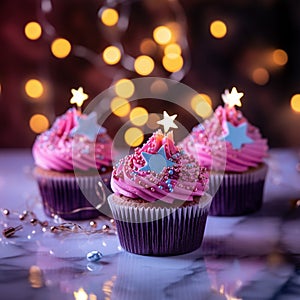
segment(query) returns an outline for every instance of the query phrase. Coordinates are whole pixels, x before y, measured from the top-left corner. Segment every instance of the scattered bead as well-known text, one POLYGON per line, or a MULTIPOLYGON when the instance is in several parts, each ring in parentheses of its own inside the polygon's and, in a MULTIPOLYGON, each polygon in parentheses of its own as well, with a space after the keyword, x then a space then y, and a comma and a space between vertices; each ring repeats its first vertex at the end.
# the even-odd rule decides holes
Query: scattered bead
POLYGON ((97 222, 93 220, 89 222, 90 227, 95 228, 97 227, 97 222))
POLYGON ((51 232, 54 233, 58 232, 58 227, 56 226, 51 226, 50 229, 51 232))
POLYGON ((27 215, 21 214, 19 216, 19 220, 21 221, 25 220, 26 216, 27 215))
POLYGON ((102 228, 103 231, 107 231, 111 229, 110 228, 108 225, 103 225, 102 228))
POLYGON ((8 215, 10 214, 10 211, 7 209, 3 209, 3 214, 7 216, 8 215))
POLYGON ((86 255, 87 260, 91 262, 96 262, 100 260, 103 256, 104 255, 100 252, 95 250, 90 252, 86 255))
POLYGON ((37 225, 38 221, 36 218, 32 218, 30 221, 31 224, 33 225, 37 225))
POLYGON ((47 227, 49 225, 48 221, 42 221, 44 222, 40 222, 40 225, 43 227, 47 227))
POLYGON ((2 233, 4 236, 4 237, 8 238, 14 235, 16 231, 20 230, 24 227, 21 225, 20 225, 16 227, 9 227, 3 230, 2 233))

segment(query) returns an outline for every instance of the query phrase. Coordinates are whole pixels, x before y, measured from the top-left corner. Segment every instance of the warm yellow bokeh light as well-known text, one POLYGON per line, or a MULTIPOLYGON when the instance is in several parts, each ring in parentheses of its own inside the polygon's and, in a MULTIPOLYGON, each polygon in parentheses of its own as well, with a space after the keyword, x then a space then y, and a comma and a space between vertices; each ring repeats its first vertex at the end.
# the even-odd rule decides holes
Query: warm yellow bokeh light
POLYGON ((292 96, 290 103, 291 107, 295 112, 300 113, 300 94, 296 94, 292 96))
POLYGON ((130 120, 132 124, 139 126, 141 126, 147 123, 148 119, 148 112, 145 108, 141 107, 134 107, 130 113, 130 120))
POLYGON ((25 84, 25 91, 28 96, 35 99, 39 98, 43 95, 44 91, 44 88, 42 82, 36 79, 29 79, 25 84))
POLYGON ((206 94, 200 94, 193 96, 191 100, 191 106, 194 111, 200 116, 203 118, 209 117, 212 113, 212 106, 211 108, 212 103, 211 98, 206 94))
POLYGON ((226 35, 227 31, 227 27, 225 23, 224 22, 220 20, 215 20, 217 21, 213 21, 210 26, 210 32, 213 37, 218 38, 222 38, 226 35))
POLYGON ((101 20, 104 25, 109 26, 113 26, 117 24, 119 19, 119 16, 118 11, 112 8, 107 8, 103 10, 101 14, 101 20))
POLYGON ((103 58, 104 62, 110 65, 112 65, 116 64, 120 61, 121 57, 121 52, 119 48, 115 46, 108 46, 103 52, 103 58))
POLYGON ((36 133, 40 133, 43 132, 49 128, 49 121, 45 115, 41 114, 35 114, 30 118, 29 125, 32 131, 36 133))
POLYGON ((42 33, 42 29, 39 23, 35 22, 31 22, 27 23, 24 29, 24 32, 26 37, 31 40, 36 40, 40 37, 42 33))
POLYGON ((71 45, 69 41, 63 38, 58 38, 54 40, 51 45, 51 50, 53 55, 58 58, 64 58, 68 56, 71 51, 71 45))
POLYGON ((269 75, 268 71, 264 68, 256 68, 252 73, 252 79, 256 84, 261 85, 265 85, 269 80, 269 75))
POLYGON ((282 66, 286 64, 288 60, 288 56, 286 52, 285 51, 281 49, 277 49, 276 51, 275 49, 272 55, 273 60, 276 65, 282 66))
POLYGON ((154 67, 154 62, 152 58, 146 55, 142 55, 138 57, 137 57, 134 63, 134 67, 136 72, 140 75, 144 76, 148 75, 153 71, 154 67))
POLYGON ((164 50, 164 54, 166 55, 170 54, 174 54, 181 55, 182 51, 182 50, 179 44, 175 43, 174 43, 167 45, 164 50))
POLYGON ((169 43, 170 42, 172 37, 172 33, 170 29, 168 27, 164 26, 159 26, 155 28, 153 32, 153 37, 156 42, 161 45, 165 45, 169 43))
POLYGON ((164 80, 160 79, 157 79, 151 84, 150 89, 151 93, 155 94, 156 95, 160 95, 168 92, 168 86, 164 80))
POLYGON ((120 80, 116 82, 115 87, 115 91, 118 96, 124 98, 129 98, 134 94, 135 88, 134 84, 131 80, 127 79, 123 78, 125 79, 120 79, 120 80))
POLYGON ((164 56, 162 60, 162 63, 165 69, 170 72, 176 72, 182 69, 184 62, 182 56, 177 54, 172 53, 164 56))
POLYGON ((202 93, 198 94, 211 106, 212 106, 212 101, 209 95, 202 93))
POLYGON ((148 117, 147 125, 150 129, 154 130, 158 128, 159 126, 160 125, 156 123, 161 119, 159 115, 155 113, 150 113, 148 117))
POLYGON ((140 45, 140 49, 141 53, 148 55, 152 55, 156 52, 157 48, 157 44, 151 39, 150 38, 147 38, 143 39, 140 45))
POLYGON ((140 145, 143 142, 144 138, 144 137, 143 133, 141 129, 134 127, 132 127, 127 129, 124 135, 124 139, 127 144, 132 147, 136 147, 140 145))
POLYGON ((169 22, 164 25, 168 28, 169 28, 172 34, 172 36, 170 42, 175 42, 179 40, 182 34, 182 30, 181 25, 177 22, 169 22))
POLYGON ((130 110, 130 103, 125 99, 120 97, 116 97, 112 99, 110 106, 112 113, 120 117, 124 117, 124 116, 128 115, 128 114, 130 110))

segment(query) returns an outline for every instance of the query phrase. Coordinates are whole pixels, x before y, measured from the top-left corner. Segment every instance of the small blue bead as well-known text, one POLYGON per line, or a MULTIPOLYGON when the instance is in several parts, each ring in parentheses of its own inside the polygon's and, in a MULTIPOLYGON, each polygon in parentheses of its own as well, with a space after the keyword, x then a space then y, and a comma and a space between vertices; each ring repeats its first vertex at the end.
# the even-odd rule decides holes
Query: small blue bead
POLYGON ((171 179, 167 179, 165 182, 166 184, 170 184, 171 183, 171 179))
POLYGON ((173 188, 169 188, 169 192, 173 192, 174 191, 173 188))
POLYGON ((173 175, 174 171, 173 173, 173 170, 169 170, 168 173, 171 175, 173 175))
POLYGON ((163 189, 163 186, 159 185, 158 187, 159 189, 163 189))
POLYGON ((172 184, 168 184, 168 186, 167 184, 168 188, 173 188, 172 184))
POLYGON ((102 253, 101 253, 98 251, 94 250, 94 251, 89 252, 86 257, 88 261, 92 262, 96 262, 100 260, 103 256, 102 253))

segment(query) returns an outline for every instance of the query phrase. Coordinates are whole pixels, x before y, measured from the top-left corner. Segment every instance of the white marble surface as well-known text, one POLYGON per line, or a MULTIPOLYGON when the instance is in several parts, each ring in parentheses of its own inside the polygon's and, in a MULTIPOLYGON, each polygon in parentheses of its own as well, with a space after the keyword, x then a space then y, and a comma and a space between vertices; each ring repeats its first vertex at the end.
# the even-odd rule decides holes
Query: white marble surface
MULTIPOLYGON (((270 168, 266 184, 264 204, 260 212, 244 217, 209 217, 202 246, 199 250, 189 254, 164 258, 133 255, 125 252, 120 247, 116 235, 107 235, 76 233, 54 234, 50 232, 42 232, 41 227, 25 223, 23 229, 10 238, 0 237, 0 299, 103 299, 107 300, 174 299, 196 299, 293 300, 300 299, 300 207, 296 208, 291 205, 291 200, 300 198, 300 174, 295 170, 298 159, 297 152, 292 150, 272 150, 268 160, 270 168), (100 262, 94 263, 86 261, 86 254, 92 250, 99 250, 104 256, 100 262)), ((20 211, 27 209, 34 210, 42 220, 46 219, 41 206, 36 184, 31 175, 33 163, 29 150, 1 150, 0 155, 0 207, 20 211)), ((16 216, 7 217, 0 215, 0 231, 7 226, 17 226, 20 222, 16 216)), ((98 228, 108 221, 98 219, 98 228)), ((85 228, 89 228, 89 221, 79 223, 85 228)), ((53 220, 48 219, 51 224, 55 224, 53 220)))

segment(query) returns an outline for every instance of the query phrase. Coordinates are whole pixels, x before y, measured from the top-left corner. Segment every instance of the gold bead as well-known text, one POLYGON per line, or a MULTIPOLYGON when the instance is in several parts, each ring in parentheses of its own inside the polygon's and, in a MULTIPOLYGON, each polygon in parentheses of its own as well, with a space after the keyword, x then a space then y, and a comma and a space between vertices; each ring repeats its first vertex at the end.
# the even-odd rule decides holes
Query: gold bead
POLYGON ((90 227, 95 228, 97 228, 97 222, 93 220, 89 222, 90 227))
POLYGON ((7 209, 3 209, 3 214, 7 216, 8 215, 10 214, 10 211, 7 209))

